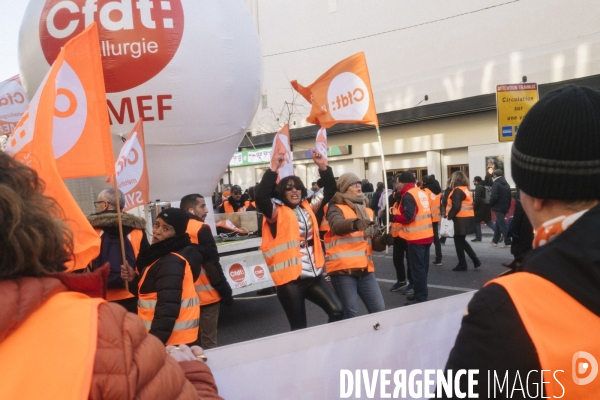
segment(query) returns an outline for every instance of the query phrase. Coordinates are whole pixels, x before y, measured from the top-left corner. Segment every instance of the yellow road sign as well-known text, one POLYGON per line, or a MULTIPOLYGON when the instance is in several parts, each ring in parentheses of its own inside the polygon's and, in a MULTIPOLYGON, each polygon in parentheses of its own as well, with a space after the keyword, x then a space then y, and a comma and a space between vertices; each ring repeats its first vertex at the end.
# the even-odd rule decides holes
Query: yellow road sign
POLYGON ((513 141, 524 116, 529 110, 539 99, 538 88, 537 83, 524 83, 520 84, 497 85, 496 95, 498 124, 498 137, 500 142, 513 141))

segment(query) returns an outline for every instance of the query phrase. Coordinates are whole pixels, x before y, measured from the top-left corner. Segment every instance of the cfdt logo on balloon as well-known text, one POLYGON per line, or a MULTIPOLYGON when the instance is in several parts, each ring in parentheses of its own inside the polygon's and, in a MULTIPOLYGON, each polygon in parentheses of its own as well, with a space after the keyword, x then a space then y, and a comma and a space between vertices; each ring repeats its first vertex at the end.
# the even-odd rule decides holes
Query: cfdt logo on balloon
POLYGON ((98 24, 101 52, 107 92, 112 93, 131 89, 151 79, 167 66, 179 48, 183 32, 184 24, 183 10, 181 0, 47 0, 42 11, 39 28, 41 47, 47 61, 50 65, 57 57, 62 46, 94 21, 98 24))
POLYGON ((327 97, 331 116, 337 120, 344 120, 363 119, 369 109, 370 101, 369 92, 365 83, 358 75, 350 72, 343 72, 338 75, 332 80, 328 89, 327 97))

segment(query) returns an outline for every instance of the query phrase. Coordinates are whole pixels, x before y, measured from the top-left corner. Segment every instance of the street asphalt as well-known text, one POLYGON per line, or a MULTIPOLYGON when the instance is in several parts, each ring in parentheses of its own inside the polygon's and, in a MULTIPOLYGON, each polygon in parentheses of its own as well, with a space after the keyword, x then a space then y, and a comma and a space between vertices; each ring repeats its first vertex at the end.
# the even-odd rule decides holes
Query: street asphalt
MULTIPOLYGON (((482 226, 483 236, 482 242, 471 242, 475 235, 471 235, 466 238, 482 262, 482 266, 476 270, 468 258, 469 269, 464 272, 455 272, 451 269, 458 264, 454 243, 450 237, 442 248, 442 266, 430 265, 428 278, 429 300, 442 298, 481 288, 488 281, 496 277, 507 269, 502 264, 511 262, 513 258, 509 248, 495 247, 491 245, 492 231, 482 226)), ((276 295, 264 296, 257 296, 255 291, 236 297, 231 307, 221 306, 218 330, 218 345, 222 346, 290 331, 289 325, 276 295)), ((387 309, 391 309, 404 306, 406 297, 399 292, 389 292, 390 288, 396 280, 395 271, 392 261, 392 250, 390 246, 389 252, 374 253, 375 271, 387 309)), ((327 322, 327 315, 318 307, 308 301, 306 302, 308 326, 316 326, 327 322)), ((361 315, 368 313, 363 304, 359 301, 361 315)), ((434 249, 432 244, 430 262, 434 261, 434 249)))

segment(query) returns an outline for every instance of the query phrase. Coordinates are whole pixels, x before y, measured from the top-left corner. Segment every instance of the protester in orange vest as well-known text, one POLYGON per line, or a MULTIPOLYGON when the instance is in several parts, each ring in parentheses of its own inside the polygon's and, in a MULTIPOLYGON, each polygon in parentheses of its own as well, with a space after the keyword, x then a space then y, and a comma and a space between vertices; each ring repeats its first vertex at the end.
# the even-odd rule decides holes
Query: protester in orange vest
POLYGON ((226 200, 225 198, 219 208, 219 213, 224 213, 243 212, 247 211, 250 205, 250 201, 248 199, 248 195, 242 193, 242 190, 240 186, 234 185, 231 190, 231 194, 226 200))
POLYGON ((432 213, 432 217, 434 237, 435 259, 432 264, 436 266, 442 266, 442 259, 441 244, 439 236, 439 223, 441 219, 441 193, 442 191, 439 183, 435 178, 434 174, 423 177, 423 183, 421 188, 429 198, 432 213))
POLYGON ((283 157, 279 157, 276 170, 266 170, 256 191, 256 201, 258 208, 264 215, 261 249, 272 278, 276 286, 278 298, 284 309, 292 330, 307 328, 305 305, 305 298, 319 306, 329 315, 329 322, 337 321, 343 318, 342 306, 332 287, 323 277, 324 257, 323 250, 318 240, 318 223, 315 213, 322 209, 336 192, 336 185, 331 168, 327 166, 327 160, 318 153, 311 152, 313 159, 317 165, 325 187, 323 198, 313 199, 310 203, 306 200, 307 191, 300 178, 293 176, 284 177, 277 183, 279 169, 284 163, 283 157), (273 193, 276 197, 270 198, 273 193))
MULTIPOLYGON (((401 224, 394 222, 396 215, 400 215, 400 186, 397 179, 400 174, 396 174, 393 178, 388 181, 389 193, 388 199, 389 209, 390 232, 393 237, 392 258, 397 280, 390 288, 390 292, 395 292, 402 291, 402 295, 414 295, 414 289, 411 276, 410 263, 408 256, 408 245, 405 239, 400 236, 401 224), (406 269, 403 263, 406 258, 406 269)), ((387 221, 385 214, 386 210, 386 205, 385 201, 380 199, 382 220, 387 221)))
MULTIPOLYGON (((121 277, 121 264, 123 263, 117 212, 116 210, 117 198, 113 187, 106 187, 98 196, 98 200, 95 204, 98 212, 87 217, 88 221, 102 238, 100 254, 92 263, 92 270, 99 268, 106 262, 110 262, 110 269, 108 280, 107 300, 121 305, 130 312, 137 313, 137 298, 125 289, 125 284, 121 277)), ((143 219, 127 213, 121 213, 121 218, 127 262, 134 266, 140 252, 147 249, 149 245, 145 232, 146 223, 143 219)), ((125 197, 120 190, 118 202, 121 210, 125 207, 125 197)))
MULTIPOLYGON (((513 396, 534 398, 597 399, 600 392, 600 378, 598 368, 600 357, 600 237, 597 233, 600 222, 600 105, 600 94, 594 89, 569 85, 546 94, 531 108, 522 121, 512 148, 511 162, 512 178, 520 189, 523 208, 536 231, 532 250, 525 256, 516 273, 494 279, 474 295, 462 320, 462 325, 446 366, 453 371, 478 369, 477 384, 471 390, 481 398, 490 398, 488 389, 493 383, 495 371, 499 381, 506 379, 510 387, 496 394, 495 398, 510 398, 513 382, 522 382, 522 388, 513 396)), ((467 390, 467 379, 460 379, 460 389, 467 390)))
POLYGON ((454 227, 454 242, 459 262, 457 266, 451 270, 456 271, 466 271, 468 267, 466 262, 465 251, 472 260, 475 268, 481 267, 481 262, 469 244, 466 240, 466 235, 470 233, 470 229, 474 229, 475 224, 474 220, 473 199, 472 193, 469 189, 469 178, 460 171, 455 171, 451 177, 451 186, 453 189, 448 197, 446 210, 448 219, 453 221, 454 227))
POLYGON ((197 343, 204 349, 209 349, 217 347, 217 327, 220 308, 220 303, 230 306, 233 300, 231 288, 225 276, 221 265, 218 250, 210 226, 204 223, 208 212, 205 200, 200 194, 188 194, 181 199, 180 208, 188 213, 190 218, 186 230, 190 237, 192 243, 202 245, 203 262, 200 274, 195 283, 196 291, 200 301, 200 330, 197 343))
POLYGON ((368 200, 362 192, 360 179, 355 173, 345 173, 339 177, 337 183, 338 191, 331 200, 327 216, 331 228, 325 236, 326 262, 327 273, 331 278, 331 282, 344 307, 344 319, 355 317, 359 315, 358 297, 362 299, 369 313, 373 313, 385 310, 384 300, 374 273, 373 251, 384 251, 387 245, 393 245, 393 238, 390 233, 382 235, 376 224, 373 211, 367 207, 368 200))
POLYGON ((209 368, 201 359, 203 351, 200 347, 170 349, 179 362, 169 355, 164 346, 156 337, 146 334, 142 321, 117 304, 104 301, 108 265, 92 273, 64 273, 64 261, 71 257, 72 234, 62 220, 59 205, 52 199, 43 195, 43 184, 34 171, 0 151, 0 217, 2 224, 0 231, 0 361, 0 398, 27 400, 50 399, 72 400, 79 399, 149 398, 172 399, 220 399, 209 368))
POLYGON ((427 301, 428 297, 427 280, 429 264, 429 250, 433 241, 433 232, 431 212, 429 200, 425 194, 416 186, 415 179, 412 173, 407 171, 400 174, 397 178, 397 186, 400 190, 399 194, 401 198, 399 206, 400 215, 395 215, 394 222, 401 225, 399 232, 400 237, 407 241, 408 249, 409 267, 411 271, 412 284, 414 288, 414 295, 408 295, 406 305, 427 301))
POLYGON ((135 271, 128 265, 122 266, 122 278, 134 283, 129 285, 130 291, 139 296, 138 305, 138 314, 149 332, 158 337, 164 344, 187 344, 197 341, 200 313, 199 301, 194 284, 200 274, 200 267, 202 263, 202 255, 191 244, 189 236, 186 232, 189 216, 185 211, 177 208, 169 208, 162 211, 157 217, 153 227, 152 245, 139 255, 135 271))

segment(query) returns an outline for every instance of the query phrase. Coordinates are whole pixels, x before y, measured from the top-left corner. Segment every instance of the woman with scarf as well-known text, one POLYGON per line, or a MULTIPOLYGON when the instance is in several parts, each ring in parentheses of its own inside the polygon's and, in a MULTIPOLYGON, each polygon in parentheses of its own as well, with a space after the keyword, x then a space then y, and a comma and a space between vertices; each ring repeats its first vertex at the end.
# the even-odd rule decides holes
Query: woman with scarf
POLYGON ((318 228, 321 222, 316 216, 323 216, 323 208, 335 192, 335 181, 331 168, 327 166, 327 160, 313 149, 312 156, 319 169, 324 188, 323 195, 313 196, 310 202, 306 200, 307 190, 299 177, 293 176, 284 177, 278 182, 278 171, 283 165, 284 161, 283 157, 278 158, 270 170, 266 171, 256 191, 256 202, 258 210, 264 214, 261 249, 273 280, 276 286, 277 296, 284 309, 292 330, 307 328, 305 305, 305 299, 318 305, 328 314, 330 323, 342 319, 342 306, 331 285, 324 279, 323 274, 325 262, 322 247, 319 241, 318 228))
POLYGON ((342 302, 344 311, 344 319, 355 317, 359 315, 358 300, 360 296, 369 313, 373 313, 385 310, 384 300, 374 274, 373 251, 383 251, 387 245, 393 245, 393 237, 389 234, 382 235, 375 224, 373 211, 367 207, 367 198, 362 192, 360 179, 353 173, 345 173, 337 181, 338 192, 332 198, 327 214, 327 219, 330 225, 330 230, 325 236, 327 271, 335 290, 342 302))
POLYGON ((140 252, 136 265, 137 273, 129 266, 122 266, 122 278, 133 283, 128 286, 132 293, 139 296, 138 305, 138 314, 145 324, 147 331, 157 337, 165 344, 173 345, 192 343, 198 338, 200 307, 194 284, 200 273, 202 258, 196 247, 192 247, 189 236, 186 232, 189 215, 179 208, 168 208, 161 212, 154 223, 152 243, 147 250, 140 252))

